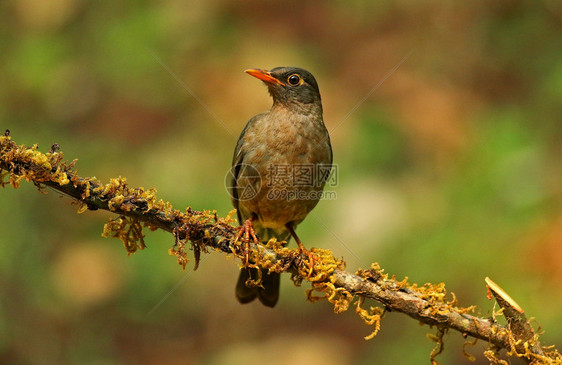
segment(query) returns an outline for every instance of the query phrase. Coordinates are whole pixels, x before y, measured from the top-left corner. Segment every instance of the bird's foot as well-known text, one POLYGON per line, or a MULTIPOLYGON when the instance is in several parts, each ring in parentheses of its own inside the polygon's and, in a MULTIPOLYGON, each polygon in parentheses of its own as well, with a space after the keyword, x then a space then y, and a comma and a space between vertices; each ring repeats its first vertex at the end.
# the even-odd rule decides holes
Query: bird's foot
POLYGON ((306 255, 308 258, 308 267, 309 269, 306 278, 310 278, 313 272, 316 263, 320 264, 321 260, 319 256, 315 255, 312 251, 306 249, 296 234, 294 229, 291 224, 284 225, 294 238, 298 246, 298 250, 301 256, 306 255))
POLYGON ((313 272, 315 264, 320 263, 321 261, 320 257, 315 254, 311 251, 307 249, 299 242, 298 241, 299 245, 298 249, 301 255, 306 255, 308 258, 308 269, 307 278, 310 278, 313 272))
POLYGON ((236 243, 240 242, 243 243, 242 250, 243 256, 244 254, 244 259, 245 267, 249 267, 250 243, 250 237, 256 246, 260 243, 256 235, 253 225, 253 219, 251 218, 245 221, 239 228, 239 230, 236 235, 234 241, 236 243))

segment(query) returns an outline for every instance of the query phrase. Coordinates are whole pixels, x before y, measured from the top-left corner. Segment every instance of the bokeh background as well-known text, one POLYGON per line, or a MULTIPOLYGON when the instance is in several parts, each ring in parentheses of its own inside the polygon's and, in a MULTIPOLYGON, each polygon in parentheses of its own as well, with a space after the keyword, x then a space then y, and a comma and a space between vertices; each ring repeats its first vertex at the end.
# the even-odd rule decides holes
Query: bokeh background
MULTIPOLYGON (((562 345, 562 18, 561 1, 347 1, 143 1, 21 0, 0 2, 0 129, 10 129, 15 142, 47 149, 59 142, 67 159, 77 158, 79 174, 104 179, 122 175, 134 186, 154 187, 177 208, 214 209, 224 216, 232 209, 223 183, 238 135, 250 117, 271 106, 265 86, 242 72, 245 68, 296 65, 312 71, 319 82, 338 171, 337 199, 322 201, 297 230, 307 246, 326 247, 345 258, 351 271, 377 261, 389 273, 419 283, 443 281, 463 305, 478 305, 477 314, 490 317, 494 303, 487 300, 484 279, 487 275, 506 289, 544 331, 543 343, 562 345)), ((182 271, 167 251, 174 242, 167 232, 147 232, 147 249, 128 257, 119 241, 99 236, 110 213, 89 211, 79 216, 69 199, 51 191, 44 195, 25 182, 17 191, 8 187, 0 191, 0 364, 309 364, 425 364, 434 345, 425 335, 436 332, 398 313, 387 313, 378 336, 369 342, 362 339, 372 331, 351 312, 335 316, 329 303, 306 303, 303 288, 297 288, 284 276, 280 302, 273 311, 258 304, 238 305, 233 294, 239 264, 218 253, 204 256, 199 269, 182 271)), ((469 364, 462 352, 463 337, 450 332, 440 361, 444 364, 469 364)), ((488 364, 482 355, 483 342, 466 350, 476 356, 476 364, 488 364)))

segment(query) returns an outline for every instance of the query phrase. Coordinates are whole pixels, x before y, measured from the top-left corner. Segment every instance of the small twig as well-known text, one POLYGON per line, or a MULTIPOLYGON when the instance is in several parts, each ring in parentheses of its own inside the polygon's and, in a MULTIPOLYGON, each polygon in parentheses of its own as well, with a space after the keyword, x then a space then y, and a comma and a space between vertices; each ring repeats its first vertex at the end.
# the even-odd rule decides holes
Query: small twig
POLYGON ((508 328, 516 341, 510 341, 511 350, 516 354, 522 355, 521 357, 526 358, 528 363, 532 363, 533 360, 531 355, 536 355, 540 357, 544 357, 544 352, 541 346, 537 335, 531 326, 525 315, 523 310, 502 288, 486 276, 485 280, 489 291, 493 296, 501 308, 506 319, 508 328))

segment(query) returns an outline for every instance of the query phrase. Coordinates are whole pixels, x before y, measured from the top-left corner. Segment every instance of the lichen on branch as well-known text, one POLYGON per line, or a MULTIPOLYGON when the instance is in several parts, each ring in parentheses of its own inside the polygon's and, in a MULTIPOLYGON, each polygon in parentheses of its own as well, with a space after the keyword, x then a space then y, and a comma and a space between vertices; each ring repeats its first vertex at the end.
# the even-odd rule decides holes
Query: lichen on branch
MULTIPOLYGON (((289 272, 295 285, 301 285, 303 281, 311 282, 311 288, 305 292, 310 302, 325 300, 333 304, 335 313, 346 312, 353 303, 359 317, 374 328, 365 339, 371 339, 378 333, 384 314, 390 312, 401 312, 420 322, 437 328, 437 335, 432 337, 438 343, 430 357, 432 363, 436 363, 435 357, 443 350, 443 334, 451 330, 459 331, 463 336, 487 341, 489 348, 484 354, 490 361, 502 363, 497 350, 506 349, 509 357, 520 357, 533 364, 562 364, 562 356, 554 347, 542 348, 537 333, 522 336, 513 324, 521 325, 524 317, 520 316, 517 323, 506 317, 508 325, 501 325, 494 319, 482 318, 468 314, 475 311, 474 306, 460 307, 453 293, 448 294, 443 283, 418 285, 388 275, 375 263, 368 269, 360 269, 355 273, 345 272, 345 261, 334 257, 331 251, 317 248, 311 250, 317 258, 311 271, 308 258, 297 250, 286 247, 272 239, 267 245, 256 245, 250 242, 250 265, 266 271, 289 272), (379 304, 374 306, 366 302, 370 299, 379 304)), ((145 189, 141 187, 130 187, 124 177, 113 178, 105 184, 93 177, 80 177, 75 169, 76 161, 66 162, 56 143, 46 154, 39 151, 36 144, 30 147, 20 146, 13 142, 7 130, 5 135, 0 137, 0 187, 9 185, 17 189, 22 179, 32 183, 42 191, 47 186, 67 195, 79 203, 79 212, 102 209, 118 214, 104 226, 103 236, 120 238, 129 254, 145 247, 143 228, 162 229, 173 234, 173 244, 169 251, 184 269, 188 262, 188 251, 192 249, 197 269, 201 253, 207 253, 212 249, 237 258, 244 262, 247 253, 235 239, 238 228, 234 226, 233 211, 225 217, 218 217, 214 210, 197 211, 188 207, 184 212, 176 209, 169 203, 157 198, 155 189, 145 189)))

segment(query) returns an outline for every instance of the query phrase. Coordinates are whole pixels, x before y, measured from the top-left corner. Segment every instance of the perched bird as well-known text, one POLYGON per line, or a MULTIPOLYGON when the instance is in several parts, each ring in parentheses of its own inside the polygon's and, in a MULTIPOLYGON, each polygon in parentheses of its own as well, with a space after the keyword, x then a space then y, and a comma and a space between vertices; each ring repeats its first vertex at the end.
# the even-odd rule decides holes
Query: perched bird
MULTIPOLYGON (((251 236, 257 244, 256 233, 263 244, 275 237, 278 241, 287 241, 293 236, 303 254, 307 254, 312 266, 312 255, 303 245, 295 233, 295 228, 318 203, 332 165, 332 150, 328 132, 324 124, 320 92, 314 76, 304 69, 293 67, 278 67, 271 70, 249 69, 245 72, 263 81, 267 86, 273 101, 271 109, 250 119, 241 134, 235 148, 231 172, 232 202, 237 211, 241 227, 237 237, 244 241, 247 247, 251 236)), ((245 267, 241 269, 236 289, 236 297, 242 303, 251 302, 257 297, 265 306, 273 307, 277 303, 279 296, 280 273, 263 273, 261 286, 247 286, 249 279, 256 280, 258 275, 257 269, 245 267)))

